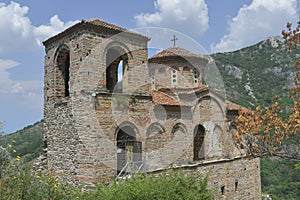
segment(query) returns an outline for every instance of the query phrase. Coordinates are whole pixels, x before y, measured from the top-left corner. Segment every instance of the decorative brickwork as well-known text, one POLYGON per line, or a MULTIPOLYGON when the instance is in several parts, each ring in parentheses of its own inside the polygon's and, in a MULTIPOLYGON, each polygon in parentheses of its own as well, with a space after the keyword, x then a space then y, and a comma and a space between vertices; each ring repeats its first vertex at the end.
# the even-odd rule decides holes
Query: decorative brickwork
POLYGON ((210 172, 210 179, 209 186, 217 191, 216 197, 228 199, 260 199, 260 177, 259 159, 253 159, 245 158, 242 152, 235 147, 230 132, 236 129, 233 125, 239 106, 227 101, 218 93, 210 90, 204 81, 204 69, 208 62, 206 58, 178 47, 169 48, 148 59, 147 43, 149 38, 97 19, 81 22, 44 42, 46 53, 45 60, 44 93, 45 149, 47 168, 66 180, 76 183, 81 181, 88 182, 95 182, 116 177, 120 173, 126 174, 129 169, 126 165, 130 162, 143 163, 147 172, 152 173, 157 173, 171 165, 175 167, 183 167, 188 173, 192 168, 204 174, 210 172), (118 69, 122 71, 121 80, 118 69))

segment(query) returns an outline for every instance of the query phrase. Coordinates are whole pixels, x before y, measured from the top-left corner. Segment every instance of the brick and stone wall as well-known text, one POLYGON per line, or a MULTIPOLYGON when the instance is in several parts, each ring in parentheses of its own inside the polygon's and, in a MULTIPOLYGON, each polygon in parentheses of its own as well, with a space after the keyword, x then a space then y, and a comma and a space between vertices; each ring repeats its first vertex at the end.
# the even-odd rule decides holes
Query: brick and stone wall
POLYGON ((115 27, 101 22, 102 26, 96 26, 89 23, 82 22, 44 42, 46 48, 44 86, 44 112, 47 168, 68 181, 98 182, 102 180, 115 178, 120 169, 120 153, 127 148, 119 146, 125 142, 119 138, 121 134, 140 144, 138 153, 141 159, 146 161, 146 170, 155 172, 170 166, 183 166, 188 171, 193 168, 202 173, 211 172, 209 184, 218 191, 224 186, 218 197, 229 199, 255 199, 260 193, 259 164, 258 159, 237 158, 243 155, 234 145, 230 132, 235 130, 231 128, 235 114, 228 114, 224 99, 219 95, 208 90, 194 90, 204 84, 203 77, 204 68, 207 63, 204 58, 191 59, 191 61, 173 57, 157 63, 153 62, 148 64, 147 53, 147 38, 137 34, 108 27, 115 27), (110 72, 107 67, 116 70, 117 64, 123 59, 123 67, 122 90, 113 92, 114 86, 117 82, 117 71, 110 72), (164 89, 164 96, 176 104, 167 104, 163 99, 158 103, 154 101, 154 96, 149 92, 151 88, 156 90, 164 89), (177 68, 177 84, 173 85, 172 69, 177 68), (155 87, 151 86, 151 71, 155 71, 155 87), (193 66, 197 69, 199 75, 196 83, 193 66), (199 141, 195 143, 195 136, 199 132, 199 141), (184 90, 189 88, 193 90, 189 91, 184 90), (197 150, 196 145, 200 145, 197 150))
MULTIPOLYGON (((256 200, 261 199, 261 190, 260 167, 260 158, 254 158, 238 157, 240 158, 224 159, 209 161, 204 161, 201 163, 187 165, 177 166, 173 167, 184 171, 188 175, 194 174, 198 177, 203 178, 208 175, 208 188, 214 191, 214 198, 217 199, 240 200, 243 199, 252 200, 256 200)), ((164 169, 148 172, 158 176, 164 169)))

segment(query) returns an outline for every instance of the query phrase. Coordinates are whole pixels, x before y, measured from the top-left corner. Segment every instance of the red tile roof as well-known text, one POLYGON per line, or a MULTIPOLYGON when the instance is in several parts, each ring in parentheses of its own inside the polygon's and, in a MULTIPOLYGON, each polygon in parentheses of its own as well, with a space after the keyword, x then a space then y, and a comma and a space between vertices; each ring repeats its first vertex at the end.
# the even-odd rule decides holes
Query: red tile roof
POLYGON ((174 99, 174 98, 170 96, 165 93, 159 91, 153 90, 151 90, 150 93, 151 97, 152 96, 154 104, 163 105, 180 106, 191 106, 189 105, 184 103, 177 99, 174 99))
POLYGON ((88 20, 85 21, 85 22, 93 24, 93 25, 105 27, 110 29, 122 31, 126 31, 126 29, 110 23, 104 21, 96 18, 88 20))
POLYGON ((187 57, 196 57, 204 59, 207 59, 202 56, 198 54, 196 54, 183 48, 175 46, 176 47, 171 47, 164 50, 163 50, 150 58, 149 61, 160 58, 169 57, 174 57, 178 56, 187 57))
POLYGON ((122 27, 115 25, 99 19, 95 18, 93 19, 88 20, 84 20, 80 23, 89 23, 96 26, 100 27, 104 27, 109 29, 117 31, 130 33, 136 35, 146 38, 149 40, 151 39, 149 37, 136 32, 131 31, 122 27))
MULTIPOLYGON (((169 90, 164 91, 150 90, 150 94, 152 97, 154 104, 162 105, 181 106, 192 106, 190 105, 180 101, 179 99, 175 99, 175 95, 171 95, 169 90)), ((247 112, 248 110, 248 109, 244 107, 230 101, 226 100, 226 106, 228 110, 235 110, 237 111, 241 110, 243 112, 247 112)), ((209 88, 206 86, 202 86, 204 87, 198 87, 186 92, 179 94, 189 94, 193 92, 202 91, 206 90, 209 88)))
POLYGON ((150 38, 144 35, 131 31, 128 30, 119 26, 109 23, 99 19, 94 18, 94 19, 87 20, 83 20, 80 22, 70 27, 54 36, 51 37, 42 43, 45 45, 47 45, 49 41, 50 42, 56 39, 63 37, 67 34, 76 30, 85 25, 91 25, 88 27, 96 29, 101 28, 106 28, 114 31, 121 32, 125 32, 133 34, 147 39, 148 40, 150 40, 150 38))
POLYGON ((240 110, 244 112, 248 110, 249 109, 247 109, 244 107, 234 103, 227 100, 226 101, 227 109, 230 110, 240 110))

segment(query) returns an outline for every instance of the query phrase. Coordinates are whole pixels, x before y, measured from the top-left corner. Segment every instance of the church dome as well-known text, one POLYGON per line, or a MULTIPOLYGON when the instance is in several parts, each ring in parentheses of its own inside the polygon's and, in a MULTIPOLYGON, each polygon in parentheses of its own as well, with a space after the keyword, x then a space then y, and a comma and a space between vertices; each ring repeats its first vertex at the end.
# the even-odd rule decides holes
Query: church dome
POLYGON ((204 60, 206 60, 206 64, 208 61, 208 60, 199 54, 196 54, 190 51, 180 47, 175 46, 173 47, 168 48, 164 50, 163 50, 150 58, 149 57, 149 62, 150 62, 167 58, 173 58, 171 57, 177 58, 175 57, 190 58, 196 58, 204 60))

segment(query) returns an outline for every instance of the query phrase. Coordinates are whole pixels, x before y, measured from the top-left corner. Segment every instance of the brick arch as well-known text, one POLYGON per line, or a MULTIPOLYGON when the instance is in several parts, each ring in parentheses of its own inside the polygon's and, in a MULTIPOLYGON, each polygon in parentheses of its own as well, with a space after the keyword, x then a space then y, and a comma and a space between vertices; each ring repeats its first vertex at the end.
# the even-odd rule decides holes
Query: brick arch
POLYGON ((165 129, 160 123, 156 122, 155 122, 151 124, 150 125, 147 129, 146 134, 145 143, 144 148, 145 146, 145 150, 157 150, 163 148, 166 144, 168 140, 169 136, 170 135, 165 134, 165 129))
POLYGON ((113 48, 117 50, 123 54, 127 54, 129 59, 133 59, 132 51, 129 48, 126 44, 116 41, 111 41, 113 42, 108 43, 105 48, 103 53, 102 57, 105 58, 108 51, 108 50, 113 48))
POLYGON ((182 123, 177 123, 173 126, 171 134, 172 133, 173 134, 179 130, 183 133, 187 133, 187 127, 182 123))
POLYGON ((55 53, 54 60, 54 72, 55 70, 54 77, 55 82, 54 84, 55 96, 56 100, 64 97, 68 97, 70 94, 70 48, 65 44, 61 44, 57 49, 55 53))
POLYGON ((146 135, 147 137, 152 136, 150 135, 154 133, 158 133, 160 134, 165 133, 165 129, 160 123, 156 122, 155 122, 151 124, 150 124, 148 128, 147 127, 146 135))
POLYGON ((220 109, 221 113, 223 116, 223 117, 225 116, 224 113, 225 113, 221 105, 220 101, 218 101, 215 97, 208 95, 206 95, 198 99, 196 106, 194 108, 193 113, 195 113, 195 111, 196 111, 198 107, 201 102, 201 101, 205 100, 209 100, 213 101, 217 104, 220 109))
POLYGON ((122 78, 127 73, 128 67, 128 61, 132 59, 132 55, 127 46, 121 43, 117 42, 112 42, 106 46, 104 59, 105 57, 105 64, 106 68, 105 72, 106 76, 106 89, 110 92, 122 92, 123 86, 122 87, 122 83, 118 78, 118 74, 119 64, 122 63, 122 78))
POLYGON ((131 135, 136 138, 137 136, 141 136, 140 135, 139 131, 137 127, 134 123, 127 121, 122 122, 120 125, 118 125, 115 131, 114 137, 116 141, 117 139, 117 135, 120 130, 122 130, 126 132, 127 131, 127 127, 130 127, 134 132, 135 133, 131 135))
POLYGON ((127 162, 136 161, 140 161, 142 157, 142 143, 137 141, 136 139, 139 134, 137 127, 132 123, 130 122, 124 122, 118 126, 116 130, 115 135, 117 151, 117 174, 121 173, 127 162))

